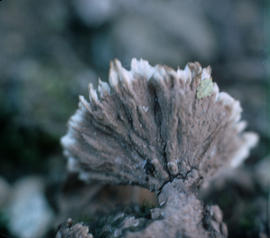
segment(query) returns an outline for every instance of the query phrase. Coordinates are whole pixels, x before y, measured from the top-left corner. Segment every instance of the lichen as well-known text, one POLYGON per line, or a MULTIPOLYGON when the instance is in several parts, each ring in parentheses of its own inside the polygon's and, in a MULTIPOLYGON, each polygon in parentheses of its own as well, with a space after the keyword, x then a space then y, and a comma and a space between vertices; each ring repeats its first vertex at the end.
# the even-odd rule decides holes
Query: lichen
POLYGON ((210 96, 213 92, 214 84, 212 80, 212 78, 207 78, 205 79, 200 81, 200 83, 197 89, 197 94, 196 94, 198 99, 201 99, 205 97, 210 96))

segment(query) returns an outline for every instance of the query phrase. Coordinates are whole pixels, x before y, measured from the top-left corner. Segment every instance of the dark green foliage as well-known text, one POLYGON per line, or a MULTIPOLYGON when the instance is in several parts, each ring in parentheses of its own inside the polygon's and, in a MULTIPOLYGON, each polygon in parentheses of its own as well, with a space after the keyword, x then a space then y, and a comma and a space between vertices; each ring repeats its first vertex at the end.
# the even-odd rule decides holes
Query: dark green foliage
POLYGON ((0 174, 6 176, 9 180, 13 181, 19 176, 28 174, 33 173, 42 173, 46 172, 47 168, 47 162, 48 157, 56 153, 60 153, 60 146, 57 138, 51 136, 51 135, 39 128, 20 124, 15 118, 15 113, 2 111, 0 115, 0 155, 1 161, 0 174))

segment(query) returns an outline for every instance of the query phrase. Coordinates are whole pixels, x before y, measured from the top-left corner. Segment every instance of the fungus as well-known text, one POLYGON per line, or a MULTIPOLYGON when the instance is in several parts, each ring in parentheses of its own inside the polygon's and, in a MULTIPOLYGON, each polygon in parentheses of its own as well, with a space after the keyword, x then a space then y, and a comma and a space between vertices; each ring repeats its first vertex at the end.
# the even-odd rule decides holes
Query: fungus
POLYGON ((65 155, 68 159, 68 168, 72 171, 78 172, 82 180, 89 181, 97 181, 107 184, 128 184, 142 186, 156 193, 160 206, 154 210, 154 214, 164 214, 158 219, 152 219, 145 228, 139 231, 125 231, 123 237, 226 237, 227 233, 226 225, 222 221, 221 211, 215 206, 205 206, 196 198, 196 193, 201 185, 223 170, 237 167, 248 156, 249 150, 257 143, 257 135, 250 132, 243 132, 246 123, 240 120, 242 110, 239 102, 234 99, 226 93, 220 92, 217 84, 212 81, 210 67, 204 68, 198 63, 189 63, 184 70, 179 69, 175 70, 167 66, 157 65, 152 67, 147 61, 132 59, 130 71, 125 69, 117 59, 110 63, 109 83, 100 81, 96 91, 90 83, 89 90, 89 101, 80 95, 79 108, 69 121, 68 133, 61 140, 65 155))

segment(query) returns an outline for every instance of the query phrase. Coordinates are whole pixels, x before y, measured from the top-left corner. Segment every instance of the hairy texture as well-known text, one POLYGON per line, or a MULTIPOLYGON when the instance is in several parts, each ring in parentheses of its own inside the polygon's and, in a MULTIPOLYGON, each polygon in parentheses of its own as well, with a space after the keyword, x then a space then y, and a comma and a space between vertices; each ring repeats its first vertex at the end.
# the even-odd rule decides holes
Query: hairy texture
POLYGON ((243 133, 246 124, 240 120, 241 108, 239 103, 227 94, 219 91, 218 86, 212 82, 210 68, 202 68, 199 63, 189 63, 184 70, 174 70, 166 66, 159 65, 152 67, 145 61, 132 59, 130 72, 123 68, 118 60, 111 63, 109 78, 109 84, 99 81, 98 91, 94 89, 92 85, 89 86, 89 102, 81 95, 78 111, 70 118, 68 134, 61 139, 65 154, 69 160, 69 170, 77 171, 84 180, 97 180, 104 183, 127 184, 139 185, 158 192, 164 184, 177 178, 188 186, 196 187, 223 168, 234 167, 238 166, 248 154, 250 147, 254 146, 258 137, 252 133, 243 133))

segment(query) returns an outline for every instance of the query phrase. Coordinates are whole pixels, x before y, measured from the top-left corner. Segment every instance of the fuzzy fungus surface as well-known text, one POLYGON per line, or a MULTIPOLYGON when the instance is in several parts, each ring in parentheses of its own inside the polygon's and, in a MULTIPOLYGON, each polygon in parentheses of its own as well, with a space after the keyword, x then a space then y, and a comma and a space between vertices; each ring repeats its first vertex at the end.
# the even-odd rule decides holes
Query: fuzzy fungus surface
POLYGON ((183 237, 197 237, 198 233, 205 237, 226 237, 227 233, 225 224, 220 221, 216 224, 203 205, 196 197, 196 190, 205 182, 222 170, 237 167, 248 156, 249 150, 257 143, 257 135, 251 132, 244 132, 246 123, 240 120, 242 110, 239 102, 226 93, 220 92, 218 86, 212 80, 210 67, 204 68, 198 63, 189 63, 183 70, 179 69, 175 70, 167 66, 160 65, 152 66, 146 61, 133 59, 130 70, 125 69, 117 59, 111 62, 108 83, 100 81, 96 91, 90 83, 89 88, 89 99, 80 96, 79 108, 69 121, 68 133, 61 140, 64 149, 64 153, 68 159, 68 168, 72 171, 78 172, 82 180, 97 181, 108 184, 127 184, 143 186, 156 193, 160 201, 161 213, 166 215, 159 221, 154 221, 141 233, 126 233, 126 237, 183 237), (171 227, 170 232, 164 230, 167 225, 171 227), (184 214, 181 210, 187 210, 184 214))
POLYGON ((238 166, 247 156, 250 148, 256 143, 257 139, 255 133, 243 132, 246 123, 240 120, 241 108, 239 102, 224 92, 220 92, 217 84, 212 82, 210 68, 202 68, 199 63, 189 63, 184 70, 174 70, 166 66, 150 66, 147 61, 133 59, 129 71, 122 67, 120 62, 116 60, 112 62, 109 75, 109 84, 100 81, 96 91, 90 83, 89 88, 89 101, 80 95, 79 108, 69 122, 69 129, 67 135, 61 139, 65 154, 68 158, 68 165, 70 170, 79 172, 83 180, 99 180, 106 183, 129 184, 135 184, 154 190, 159 190, 165 182, 172 181, 175 177, 197 184, 202 180, 214 175, 221 168, 238 166))

